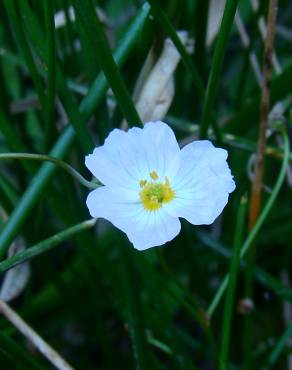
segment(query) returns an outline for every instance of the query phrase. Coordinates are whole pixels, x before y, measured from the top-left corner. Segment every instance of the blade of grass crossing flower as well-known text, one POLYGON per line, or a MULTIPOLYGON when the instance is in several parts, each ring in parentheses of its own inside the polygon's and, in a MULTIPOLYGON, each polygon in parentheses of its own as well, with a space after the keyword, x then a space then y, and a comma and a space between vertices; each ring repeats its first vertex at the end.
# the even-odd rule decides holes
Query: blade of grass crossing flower
MULTIPOLYGON (((38 199, 47 183, 53 174, 55 167, 47 163, 43 165, 34 178, 15 209, 1 233, 0 238, 0 256, 3 256, 15 236, 18 232, 25 219, 38 199)), ((147 17, 148 11, 143 11, 139 13, 126 34, 115 54, 117 59, 117 63, 122 65, 133 46, 147 17)), ((108 86, 106 80, 103 75, 99 75, 96 79, 85 98, 80 105, 80 109, 85 118, 89 119, 104 95, 108 86)), ((56 143, 51 155, 61 159, 69 150, 74 140, 74 130, 70 127, 65 130, 56 143)))
POLYGON ((233 315, 235 294, 240 263, 240 250, 242 243, 243 233, 244 229, 246 212, 247 208, 247 197, 243 196, 241 199, 240 205, 238 210, 233 251, 230 267, 228 286, 225 303, 223 318, 222 335, 220 356, 219 363, 219 370, 227 370, 228 366, 228 357, 230 341, 231 329, 231 324, 233 315))
MULTIPOLYGON (((278 195, 282 185, 285 179, 287 167, 289 163, 289 158, 290 150, 289 139, 286 132, 283 129, 282 133, 284 146, 284 157, 278 178, 270 196, 263 209, 256 223, 246 239, 241 249, 241 253, 240 255, 241 259, 244 257, 250 246, 256 237, 259 231, 270 211, 278 195)), ((212 301, 208 309, 208 315, 212 316, 220 301, 228 285, 228 275, 223 280, 212 301)))
POLYGON ((75 11, 78 12, 80 20, 87 35, 91 41, 93 46, 96 50, 96 56, 99 64, 104 73, 120 107, 120 108, 129 124, 132 125, 141 123, 140 119, 123 80, 116 65, 104 33, 102 25, 95 11, 91 0, 73 0, 75 11))
POLYGON ((55 46, 55 37, 54 14, 54 0, 45 0, 44 5, 45 24, 46 28, 47 50, 47 89, 45 109, 45 148, 48 148, 52 142, 53 134, 55 130, 53 123, 54 114, 55 96, 56 63, 55 46))
POLYGON ((209 124, 211 120, 211 114, 214 108, 215 99, 216 97, 219 85, 219 80, 221 73, 224 58, 231 29, 233 22, 234 17, 238 3, 238 0, 227 0, 225 7, 223 16, 217 40, 208 81, 207 86, 206 94, 203 107, 203 113, 201 125, 200 134, 201 139, 207 138, 208 128, 209 124))
POLYGON ((29 46, 21 27, 20 18, 16 9, 14 0, 12 1, 8 0, 4 0, 4 5, 5 7, 11 22, 13 23, 13 27, 27 66, 31 75, 40 103, 44 110, 45 105, 45 101, 42 84, 37 69, 36 65, 34 60, 29 46))
POLYGON ((57 246, 64 241, 69 239, 76 235, 76 234, 89 229, 95 225, 96 221, 94 218, 93 220, 89 220, 73 226, 62 231, 62 232, 58 233, 47 239, 42 241, 31 247, 25 250, 20 252, 13 256, 1 262, 0 263, 0 273, 1 273, 17 265, 33 258, 57 246))

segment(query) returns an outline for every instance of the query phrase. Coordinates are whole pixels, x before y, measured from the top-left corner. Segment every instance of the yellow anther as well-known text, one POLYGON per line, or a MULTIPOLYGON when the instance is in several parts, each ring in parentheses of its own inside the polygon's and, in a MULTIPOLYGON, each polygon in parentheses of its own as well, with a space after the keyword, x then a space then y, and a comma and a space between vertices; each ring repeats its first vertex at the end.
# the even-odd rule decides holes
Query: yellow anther
POLYGON ((171 187, 170 188, 170 183, 167 177, 165 177, 165 182, 163 183, 151 182, 147 182, 147 184, 144 184, 145 179, 140 181, 140 186, 143 180, 143 189, 140 193, 140 199, 145 209, 149 211, 154 211, 160 209, 164 203, 168 203, 175 197, 175 193, 171 187))
POLYGON ((147 184, 147 180, 140 180, 140 182, 139 183, 141 188, 142 188, 147 184))
POLYGON ((156 171, 152 171, 150 174, 150 175, 153 180, 157 180, 159 177, 156 171))

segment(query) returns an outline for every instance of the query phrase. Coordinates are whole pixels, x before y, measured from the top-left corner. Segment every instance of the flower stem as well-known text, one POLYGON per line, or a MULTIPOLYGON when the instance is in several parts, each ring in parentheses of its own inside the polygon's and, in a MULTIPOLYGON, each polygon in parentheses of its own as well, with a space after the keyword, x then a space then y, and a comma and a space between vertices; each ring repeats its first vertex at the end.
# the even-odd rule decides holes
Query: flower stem
POLYGON ((0 156, 0 160, 3 159, 24 159, 28 160, 47 161, 53 163, 57 165, 68 173, 84 186, 91 189, 97 188, 98 186, 96 183, 87 181, 79 172, 78 173, 75 169, 65 162, 57 158, 46 155, 37 154, 23 153, 1 153, 0 156))

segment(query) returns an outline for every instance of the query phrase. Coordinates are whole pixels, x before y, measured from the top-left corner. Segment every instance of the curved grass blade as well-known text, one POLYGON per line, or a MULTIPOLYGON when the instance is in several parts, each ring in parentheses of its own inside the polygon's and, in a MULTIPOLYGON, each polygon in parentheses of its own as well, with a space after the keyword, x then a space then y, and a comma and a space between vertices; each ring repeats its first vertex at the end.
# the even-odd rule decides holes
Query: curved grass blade
POLYGON ((57 246, 64 241, 83 231, 87 230, 91 228, 95 225, 96 221, 95 219, 91 219, 93 220, 88 220, 78 224, 66 229, 61 232, 56 234, 49 238, 40 242, 33 246, 25 250, 20 252, 9 258, 1 262, 0 263, 0 273, 4 272, 13 267, 17 265, 33 258, 43 253, 44 253, 57 246))

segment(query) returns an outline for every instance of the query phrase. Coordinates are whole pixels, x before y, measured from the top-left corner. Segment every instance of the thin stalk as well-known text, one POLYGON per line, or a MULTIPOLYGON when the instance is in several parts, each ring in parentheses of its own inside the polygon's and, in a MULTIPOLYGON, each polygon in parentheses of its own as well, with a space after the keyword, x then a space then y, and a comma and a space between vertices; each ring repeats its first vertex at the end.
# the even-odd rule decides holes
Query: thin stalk
POLYGON ((55 164, 64 170, 77 180, 79 183, 88 188, 91 189, 98 187, 98 185, 85 179, 82 175, 71 166, 67 163, 57 158, 46 155, 37 154, 23 153, 1 153, 0 156, 0 160, 11 159, 23 159, 28 160, 45 161, 50 162, 55 164))
POLYGON ((236 10, 238 4, 238 0, 227 0, 224 11, 223 17, 220 28, 212 62, 211 70, 209 76, 207 85, 206 96, 204 102, 203 109, 203 113, 200 132, 200 136, 202 139, 207 137, 208 127, 211 120, 211 115, 214 108, 215 99, 216 97, 219 85, 219 80, 221 73, 223 62, 227 47, 227 43, 231 32, 231 29, 236 10))
POLYGON ((10 257, 0 263, 0 273, 7 271, 7 270, 16 266, 41 254, 46 252, 57 246, 64 241, 69 239, 76 235, 76 234, 89 229, 93 227, 96 223, 96 219, 93 219, 82 222, 54 235, 51 237, 38 243, 33 246, 10 257))
POLYGON ((234 242, 232 259, 231 260, 229 276, 230 276, 227 291, 223 316, 222 336, 222 340, 219 363, 219 370, 227 370, 228 366, 228 357, 230 344, 231 328, 231 324, 233 315, 235 294, 238 276, 240 265, 240 251, 242 243, 247 205, 247 197, 243 196, 241 199, 238 211, 234 242))
POLYGON ((45 22, 47 45, 47 89, 45 109, 45 148, 49 147, 52 141, 53 134, 54 130, 53 120, 54 116, 55 94, 56 66, 56 53, 55 38, 54 15, 54 0, 45 0, 44 5, 45 22))
MULTIPOLYGON (((240 259, 241 259, 245 256, 251 245, 255 239, 260 229, 267 217, 278 195, 282 185, 285 179, 286 173, 287 168, 289 163, 289 153, 290 151, 289 140, 286 132, 282 131, 284 146, 284 157, 279 175, 275 185, 269 198, 258 219, 254 226, 250 232, 241 249, 240 259)), ((227 275, 223 280, 212 301, 207 311, 210 317, 213 315, 228 285, 229 276, 227 275)))
MULTIPOLYGON (((264 170, 264 162, 266 146, 266 134, 268 127, 268 118, 270 107, 271 84, 272 70, 272 58, 275 30, 277 10, 278 0, 270 0, 269 2, 267 34, 265 42, 262 91, 260 114, 260 119, 259 134, 257 148, 257 153, 255 163, 255 171, 252 186, 249 214, 249 231, 253 228, 259 216, 261 204, 264 170)), ((244 334, 243 338, 244 348, 245 367, 247 370, 251 369, 251 349, 253 345, 253 336, 250 334, 253 326, 253 319, 251 315, 245 316, 244 325, 244 334)), ((248 261, 248 266, 245 273, 245 297, 253 297, 253 278, 255 266, 256 254, 256 246, 254 243, 250 249, 247 257, 248 261)))
POLYGON ((265 45, 264 58, 263 79, 262 94, 260 120, 259 135, 255 168, 255 173, 253 181, 251 201, 249 216, 249 228, 251 229, 254 225, 258 217, 260 210, 262 187, 264 168, 264 159, 266 144, 266 133, 268 126, 268 117, 270 106, 270 100, 271 88, 270 88, 272 72, 272 63, 271 61, 272 57, 275 28, 277 9, 278 0, 270 0, 269 5, 268 26, 268 30, 265 45))

